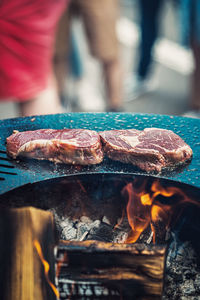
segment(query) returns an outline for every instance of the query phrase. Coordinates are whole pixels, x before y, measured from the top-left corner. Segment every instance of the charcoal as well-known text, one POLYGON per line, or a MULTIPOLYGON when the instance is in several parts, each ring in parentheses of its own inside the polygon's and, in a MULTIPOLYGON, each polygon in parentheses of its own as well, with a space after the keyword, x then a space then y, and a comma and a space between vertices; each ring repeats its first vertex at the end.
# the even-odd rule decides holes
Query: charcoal
POLYGON ((194 285, 197 292, 200 293, 200 274, 197 274, 194 282, 194 285))
POLYGON ((83 223, 79 223, 78 225, 77 232, 77 240, 83 240, 83 235, 85 235, 85 233, 88 233, 90 229, 91 228, 83 223))
POLYGON ((116 229, 114 233, 113 242, 116 243, 125 243, 125 242, 128 237, 128 233, 123 231, 118 230, 116 229))
POLYGON ((88 224, 92 223, 92 221, 89 217, 85 216, 82 216, 80 219, 81 222, 84 223, 88 223, 88 224))
POLYGON ((102 221, 103 222, 109 225, 111 225, 111 224, 108 218, 106 217, 108 216, 103 216, 102 221))
MULTIPOLYGON (((59 231, 61 239, 72 241, 77 241, 94 240, 106 242, 125 243, 129 235, 131 229, 128 222, 125 206, 126 202, 119 198, 108 199, 108 197, 102 200, 102 194, 97 191, 98 200, 90 199, 91 193, 85 192, 81 189, 81 196, 74 185, 73 193, 69 194, 71 198, 67 201, 67 208, 65 203, 61 205, 62 201, 58 202, 58 206, 54 209, 50 209, 54 214, 57 228, 59 231)), ((171 227, 167 232, 167 236, 163 236, 162 224, 159 222, 159 232, 157 229, 156 243, 162 240, 169 245, 167 257, 162 300, 200 300, 200 269, 198 256, 199 252, 190 240, 191 236, 190 232, 194 234, 194 239, 199 236, 199 223, 195 224, 193 216, 189 222, 193 227, 189 230, 183 227, 186 222, 183 216, 177 229, 181 232, 177 235, 177 231, 171 231, 171 227), (184 239, 180 241, 181 235, 183 231, 184 239), (196 231, 196 235, 192 232, 196 231)), ((148 226, 138 239, 139 243, 153 244, 153 238, 151 226, 148 226)), ((66 289, 60 291, 63 292, 61 299, 67 299, 64 295, 66 289)), ((90 192, 96 193, 96 187, 92 187, 90 192)), ((87 185, 83 183, 83 187, 87 189, 87 185)))
POLYGON ((88 239, 102 241, 109 242, 113 240, 113 236, 112 227, 109 225, 103 222, 101 222, 98 220, 93 223, 93 227, 90 231, 89 236, 88 234, 88 239))
POLYGON ((184 282, 184 285, 182 289, 183 294, 185 294, 187 296, 194 296, 196 291, 195 290, 193 282, 193 280, 188 280, 184 282))
POLYGON ((182 299, 195 300, 200 299, 200 271, 198 263, 198 258, 196 253, 192 245, 189 241, 181 242, 178 240, 173 240, 170 245, 166 262, 166 272, 164 290, 162 300, 171 300, 182 299))
POLYGON ((71 227, 72 228, 68 227, 67 227, 63 228, 63 229, 61 233, 61 239, 70 240, 75 240, 77 237, 77 230, 75 228, 71 227))

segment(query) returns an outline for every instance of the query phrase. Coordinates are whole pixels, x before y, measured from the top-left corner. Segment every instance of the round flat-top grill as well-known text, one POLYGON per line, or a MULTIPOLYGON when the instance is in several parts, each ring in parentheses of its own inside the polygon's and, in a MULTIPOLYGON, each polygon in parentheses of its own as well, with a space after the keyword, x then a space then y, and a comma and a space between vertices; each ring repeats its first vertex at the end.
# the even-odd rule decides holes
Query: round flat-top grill
POLYGON ((9 191, 29 183, 34 183, 45 180, 67 176, 90 174, 124 174, 136 176, 141 175, 157 177, 191 185, 200 189, 200 120, 196 119, 173 116, 145 114, 123 113, 68 113, 62 114, 7 119, 0 121, 0 195, 9 191), (60 164, 56 164, 46 161, 30 160, 13 160, 8 157, 6 153, 6 138, 12 134, 13 130, 25 131, 46 128, 58 129, 71 128, 80 128, 101 131, 115 129, 130 129, 134 128, 140 130, 149 127, 153 127, 171 130, 180 136, 193 150, 193 156, 192 161, 187 164, 183 165, 172 171, 166 170, 158 174, 150 173, 146 173, 131 165, 109 160, 106 157, 101 164, 90 166, 75 166, 60 164))

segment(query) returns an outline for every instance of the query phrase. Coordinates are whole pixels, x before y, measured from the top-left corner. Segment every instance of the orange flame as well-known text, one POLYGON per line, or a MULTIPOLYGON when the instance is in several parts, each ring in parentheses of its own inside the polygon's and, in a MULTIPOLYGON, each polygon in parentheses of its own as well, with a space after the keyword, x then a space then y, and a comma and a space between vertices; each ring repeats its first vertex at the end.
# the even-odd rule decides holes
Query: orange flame
POLYGON ((156 236, 156 231, 160 223, 164 224, 166 231, 171 226, 172 220, 173 215, 176 214, 176 221, 182 212, 183 204, 192 203, 198 205, 196 201, 189 198, 180 188, 172 186, 163 187, 159 181, 160 180, 155 180, 149 188, 149 182, 146 178, 141 184, 140 179, 126 185, 122 192, 122 195, 128 195, 128 203, 126 208, 128 221, 131 228, 132 229, 125 243, 133 243, 137 241, 146 228, 150 225, 153 235, 153 242, 155 242, 156 236), (172 197, 176 194, 176 200, 171 204, 167 203, 167 201, 161 202, 158 200, 158 196, 166 197, 167 198, 172 197))
POLYGON ((128 237, 126 241, 128 243, 133 243, 137 241, 143 231, 146 229, 150 222, 150 214, 152 201, 149 196, 145 195, 147 194, 142 192, 135 193, 133 186, 130 182, 125 188, 125 189, 128 193, 127 215, 129 223, 130 227, 131 226, 132 230, 128 237))
POLYGON ((50 280, 48 276, 49 269, 50 267, 49 268, 49 263, 45 260, 43 255, 40 243, 36 240, 33 241, 33 242, 39 256, 42 263, 44 267, 44 271, 46 279, 48 283, 51 287, 53 291, 57 298, 59 298, 59 292, 56 288, 55 286, 50 280))

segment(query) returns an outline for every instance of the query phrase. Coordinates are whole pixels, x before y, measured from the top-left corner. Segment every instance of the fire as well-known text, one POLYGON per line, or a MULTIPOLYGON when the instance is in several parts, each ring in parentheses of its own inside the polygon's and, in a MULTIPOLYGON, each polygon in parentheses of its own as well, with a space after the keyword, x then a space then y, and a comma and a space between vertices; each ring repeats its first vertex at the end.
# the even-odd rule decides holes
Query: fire
POLYGON ((136 242, 143 232, 150 226, 153 234, 153 242, 155 243, 157 234, 159 229, 163 226, 165 232, 169 229, 172 224, 172 218, 177 220, 181 213, 185 203, 192 203, 197 205, 197 202, 189 198, 180 188, 172 186, 168 186, 166 187, 162 186, 159 180, 154 180, 152 184, 149 179, 144 179, 138 178, 132 183, 127 184, 122 191, 122 195, 128 199, 128 203, 126 209, 128 221, 131 228, 132 229, 125 243, 132 243, 136 242), (173 218, 174 214, 177 217, 173 218), (159 199, 162 198, 162 201, 159 199))
POLYGON ((132 183, 130 183, 124 188, 123 193, 127 192, 128 194, 127 215, 129 223, 130 227, 131 226, 132 230, 128 237, 126 241, 128 243, 133 243, 137 241, 143 231, 146 229, 150 222, 150 214, 152 202, 150 196, 143 192, 143 186, 142 184, 141 191, 139 190, 138 189, 136 193, 134 189, 132 183))
POLYGON ((49 269, 50 267, 49 268, 49 263, 45 260, 43 255, 40 243, 36 240, 33 241, 33 242, 39 256, 42 263, 44 267, 44 271, 46 279, 48 283, 52 289, 57 298, 59 298, 59 292, 56 288, 55 286, 50 280, 48 276, 49 269))
POLYGON ((152 205, 152 199, 151 199, 149 194, 143 194, 145 195, 141 195, 141 203, 144 205, 152 205))

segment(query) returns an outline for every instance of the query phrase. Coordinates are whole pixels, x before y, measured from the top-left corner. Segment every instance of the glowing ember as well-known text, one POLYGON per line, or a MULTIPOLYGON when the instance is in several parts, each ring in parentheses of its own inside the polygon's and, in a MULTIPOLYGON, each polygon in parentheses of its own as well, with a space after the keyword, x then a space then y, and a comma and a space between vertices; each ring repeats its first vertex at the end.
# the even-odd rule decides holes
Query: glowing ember
POLYGON ((48 276, 49 268, 49 264, 44 258, 41 247, 40 243, 36 240, 33 241, 33 242, 39 256, 42 263, 44 267, 44 271, 46 279, 48 283, 51 287, 53 291, 57 298, 59 298, 59 291, 57 290, 55 286, 50 280, 48 276))
POLYGON ((128 203, 126 208, 128 221, 131 228, 132 229, 125 243, 133 243, 137 241, 146 228, 150 226, 153 234, 153 242, 155 242, 158 228, 160 228, 160 225, 164 226, 165 233, 169 229, 172 224, 172 219, 177 220, 180 215, 185 204, 190 203, 197 205, 199 205, 197 202, 189 198, 182 190, 177 187, 170 186, 166 187, 162 186, 159 180, 155 180, 152 184, 149 184, 151 180, 145 179, 141 182, 141 179, 135 179, 133 183, 127 184, 122 191, 122 195, 128 199, 128 203), (169 200, 174 200, 172 201, 169 205, 169 200), (162 197, 162 201, 160 201, 160 197, 162 197))

